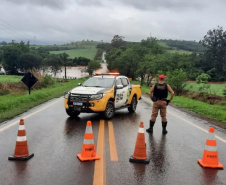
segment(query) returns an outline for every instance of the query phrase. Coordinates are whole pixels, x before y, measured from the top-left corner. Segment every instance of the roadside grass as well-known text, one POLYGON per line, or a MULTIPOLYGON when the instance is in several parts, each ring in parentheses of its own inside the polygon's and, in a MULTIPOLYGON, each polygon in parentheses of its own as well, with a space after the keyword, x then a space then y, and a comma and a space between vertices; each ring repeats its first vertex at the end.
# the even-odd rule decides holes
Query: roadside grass
POLYGON ((0 96, 0 123, 6 120, 14 117, 26 111, 31 108, 49 100, 62 96, 63 96, 64 92, 66 92, 77 86, 78 83, 82 83, 85 79, 85 78, 81 79, 70 80, 67 82, 61 83, 57 83, 47 88, 44 88, 40 90, 32 91, 30 95, 27 92, 22 94, 14 94, 4 95, 0 96))
POLYGON ((172 103, 176 105, 187 109, 200 114, 204 115, 209 118, 212 119, 216 120, 221 121, 226 124, 226 106, 214 105, 210 105, 210 104, 195 100, 191 99, 181 96, 175 96, 172 103))
MULTIPOLYGON (((214 120, 220 121, 226 124, 226 108, 225 104, 219 105, 213 105, 199 101, 195 100, 182 96, 174 96, 172 103, 173 104, 183 108, 185 108, 199 114, 205 115, 207 117, 214 120)), ((148 93, 151 87, 149 87, 145 85, 143 85, 142 87, 141 85, 142 93, 148 93)), ((213 88, 223 86, 222 84, 211 84, 212 89, 213 88)), ((140 82, 138 81, 132 81, 132 84, 140 84, 140 82)))
POLYGON ((24 76, 10 75, 0 75, 0 84, 1 82, 4 83, 15 83, 20 82, 23 77, 24 76))
MULTIPOLYGON (((149 91, 151 87, 149 87, 146 85, 142 85, 141 87, 142 93, 149 93, 149 91)), ((132 81, 131 83, 135 85, 140 85, 140 81, 132 81)))
POLYGON ((67 53, 70 57, 70 58, 74 59, 76 57, 83 57, 88 58, 92 60, 93 60, 96 54, 97 50, 98 49, 94 46, 90 46, 89 48, 81 49, 63 50, 65 51, 51 51, 50 53, 54 54, 67 53))
MULTIPOLYGON (((226 85, 226 84, 210 84, 210 90, 209 94, 211 94, 221 96, 223 97, 223 90, 226 85)), ((200 92, 199 87, 202 85, 191 82, 189 82, 185 88, 185 90, 193 91, 196 92, 200 92)))

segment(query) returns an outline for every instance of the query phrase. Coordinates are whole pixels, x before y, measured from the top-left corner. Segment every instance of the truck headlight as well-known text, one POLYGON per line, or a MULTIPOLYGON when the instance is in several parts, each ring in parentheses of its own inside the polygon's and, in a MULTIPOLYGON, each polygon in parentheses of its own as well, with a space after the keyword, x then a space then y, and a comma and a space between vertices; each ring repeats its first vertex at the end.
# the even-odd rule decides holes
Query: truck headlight
POLYGON ((101 99, 104 95, 105 94, 94 94, 96 95, 91 95, 90 98, 90 100, 97 100, 101 99))
POLYGON ((68 99, 70 92, 64 94, 64 98, 68 99))

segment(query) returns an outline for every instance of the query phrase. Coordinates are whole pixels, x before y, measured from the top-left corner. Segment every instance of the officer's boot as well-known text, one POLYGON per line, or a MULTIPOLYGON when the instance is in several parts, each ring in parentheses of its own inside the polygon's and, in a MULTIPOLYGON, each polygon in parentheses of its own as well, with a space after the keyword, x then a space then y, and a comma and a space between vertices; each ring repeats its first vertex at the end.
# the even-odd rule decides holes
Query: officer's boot
POLYGON ((168 131, 166 130, 167 122, 162 122, 162 134, 167 134, 168 131))
POLYGON ((156 122, 154 122, 150 120, 150 127, 147 129, 145 130, 149 133, 153 133, 153 127, 155 123, 156 122))

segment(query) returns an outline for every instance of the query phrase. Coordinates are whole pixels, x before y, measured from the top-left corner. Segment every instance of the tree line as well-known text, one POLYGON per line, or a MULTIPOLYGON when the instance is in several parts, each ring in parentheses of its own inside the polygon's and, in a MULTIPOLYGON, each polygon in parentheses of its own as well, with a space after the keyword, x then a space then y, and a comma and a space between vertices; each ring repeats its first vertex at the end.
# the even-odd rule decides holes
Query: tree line
MULTIPOLYGON (((110 44, 106 44, 98 45, 99 48, 107 51, 106 58, 108 65, 108 70, 118 70, 122 74, 134 78, 140 78, 142 84, 145 80, 148 84, 160 73, 164 73, 169 75, 172 73, 181 73, 185 74, 183 78, 185 80, 195 80, 200 74, 205 73, 210 76, 209 81, 226 81, 226 33, 221 26, 216 29, 209 30, 202 40, 198 43, 200 43, 196 48, 197 43, 193 43, 194 46, 191 45, 192 41, 188 46, 193 48, 194 52, 190 54, 182 54, 178 52, 169 52, 166 47, 160 45, 157 39, 153 37, 149 37, 143 40, 139 43, 131 43, 125 42, 121 36, 115 35, 110 44)), ((186 42, 180 42, 184 45, 186 42)))
MULTIPOLYGON (((45 50, 35 49, 34 47, 30 47, 30 43, 24 43, 22 40, 19 44, 14 42, 3 45, 5 46, 0 47, 0 63, 2 63, 3 67, 7 73, 8 74, 17 74, 26 72, 33 69, 43 70, 44 72, 48 67, 56 76, 57 71, 61 69, 64 65, 65 70, 67 66, 77 66, 79 65, 84 66, 88 66, 89 62, 91 62, 91 60, 87 58, 83 57, 76 57, 73 59, 69 58, 69 56, 67 53, 57 54, 51 54, 47 51, 45 50)), ((66 78, 66 73, 65 76, 66 78)))
POLYGON ((172 49, 177 49, 189 51, 194 52, 202 52, 206 49, 205 48, 201 43, 195 41, 191 41, 177 40, 173 40, 161 39, 163 40, 158 40, 164 42, 169 46, 169 49, 174 50, 172 49))

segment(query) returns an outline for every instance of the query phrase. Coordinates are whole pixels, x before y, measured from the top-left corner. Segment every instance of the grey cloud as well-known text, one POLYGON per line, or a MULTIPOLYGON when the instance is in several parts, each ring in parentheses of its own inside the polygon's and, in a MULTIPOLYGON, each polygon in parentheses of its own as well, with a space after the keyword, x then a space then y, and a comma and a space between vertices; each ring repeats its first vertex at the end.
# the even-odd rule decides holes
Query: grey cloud
POLYGON ((145 10, 149 10, 156 11, 162 8, 180 10, 178 11, 182 11, 186 9, 195 9, 197 10, 201 8, 205 7, 207 1, 189 0, 114 0, 129 6, 132 6, 138 9, 145 10))
POLYGON ((104 4, 100 1, 102 0, 73 0, 76 2, 80 5, 85 6, 101 6, 104 4))
POLYGON ((70 5, 71 1, 72 0, 6 0, 9 2, 20 5, 36 5, 44 7, 46 7, 54 9, 65 9, 66 7, 66 6, 70 5))
POLYGON ((9 2, 14 3, 20 5, 36 5, 44 7, 47 7, 53 9, 65 9, 67 7, 73 6, 74 4, 74 3, 78 5, 85 6, 102 6, 102 4, 101 0, 6 0, 9 2))
POLYGON ((111 41, 114 35, 118 34, 124 36, 125 40, 134 41, 139 41, 146 38, 151 34, 159 39, 163 38, 172 39, 197 40, 201 40, 208 30, 214 28, 218 25, 222 26, 226 28, 224 17, 226 16, 224 9, 226 1, 221 0, 214 2, 211 0, 191 0, 189 1, 179 0, 118 0, 32 0, 2 0, 0 8, 1 15, 0 18, 0 41, 7 37, 10 40, 14 39, 19 40, 23 34, 22 40, 25 37, 34 42, 43 41, 53 43, 61 42, 62 43, 81 40, 83 39, 111 41), (13 26, 8 30, 9 25, 13 26))

